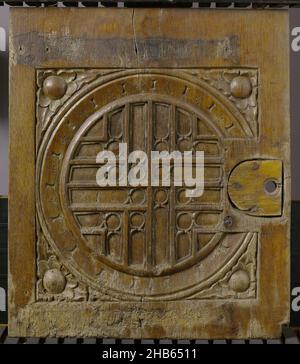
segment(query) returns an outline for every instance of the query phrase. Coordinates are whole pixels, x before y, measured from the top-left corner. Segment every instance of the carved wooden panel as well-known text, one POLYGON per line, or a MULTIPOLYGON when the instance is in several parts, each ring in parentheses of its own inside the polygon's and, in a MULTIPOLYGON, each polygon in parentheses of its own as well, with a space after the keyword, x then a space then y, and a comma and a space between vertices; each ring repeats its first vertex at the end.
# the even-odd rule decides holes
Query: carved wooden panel
MULTIPOLYGON (((156 70, 104 71, 38 71, 37 130, 37 144, 39 148, 37 156, 37 204, 38 220, 41 226, 41 237, 63 256, 61 263, 80 272, 76 279, 87 276, 87 287, 103 292, 103 282, 111 295, 123 300, 152 300, 190 298, 213 284, 229 271, 247 248, 250 241, 256 240, 256 234, 244 232, 230 234, 220 231, 226 195, 224 188, 224 140, 238 137, 253 138, 257 132, 257 70, 224 70, 220 69, 213 71, 184 71, 156 70), (153 151, 191 151, 205 150, 205 193, 199 198, 186 197, 186 189, 182 187, 99 187, 96 182, 97 165, 96 156, 102 150, 118 152, 120 142, 127 143, 129 152, 134 150, 153 151), (239 113, 240 101, 230 94, 230 86, 241 79, 251 83, 251 91, 243 101, 246 105, 243 110, 248 120, 239 113), (51 91, 57 90, 62 82, 65 93, 58 101, 52 97, 51 91), (90 83, 88 88, 82 87, 83 81, 90 83), (235 257, 228 265, 227 260, 229 256, 235 257), (212 264, 217 255, 219 264, 212 264), (233 102, 229 103, 226 94, 233 102), (249 114, 249 102, 252 108, 249 114)), ((38 295, 49 297, 53 290, 46 290, 49 265, 42 258, 38 262, 38 295)), ((255 256, 247 276, 246 296, 256 294, 249 290, 251 274, 255 286, 255 256)))
MULTIPOLYGON (((21 10, 13 11, 13 23, 11 64, 13 72, 11 78, 12 95, 22 95, 22 101, 11 104, 12 139, 11 150, 11 225, 18 221, 21 205, 24 210, 25 236, 19 221, 11 232, 11 287, 10 331, 19 335, 95 335, 129 337, 187 337, 192 338, 277 336, 282 323, 287 321, 288 303, 288 260, 289 183, 288 138, 289 120, 285 101, 288 95, 287 76, 277 70, 288 66, 285 54, 272 65, 250 29, 240 33, 238 24, 256 21, 254 15, 263 21, 266 13, 220 12, 205 14, 188 11, 160 11, 124 10, 132 16, 132 23, 124 24, 123 11, 100 10, 71 12, 67 9, 40 9, 28 24, 20 19, 27 14, 21 10), (151 155, 151 151, 204 151, 205 183, 202 196, 188 197, 188 185, 131 186, 121 185, 100 187, 95 180, 100 165, 96 157, 102 151, 119 152, 119 143, 127 143, 129 153, 138 149, 151 155), (75 24, 83 22, 83 15, 91 16, 98 25, 101 32, 87 24, 87 38, 78 36, 75 24), (189 16, 195 26, 185 23, 172 40, 170 20, 179 22, 182 16, 189 16), (53 41, 43 19, 49 12, 56 20, 53 26, 58 32, 53 41), (215 33, 208 32, 209 26, 225 18, 230 18, 228 30, 215 25, 215 33), (161 27, 157 35, 145 31, 142 26, 147 22, 154 26, 158 21, 161 27), (18 166, 22 160, 29 169, 21 172, 18 166), (275 317, 273 322, 268 319, 270 308, 275 317), (19 109, 23 110, 23 124, 19 119, 19 109), (25 266, 24 275, 19 271, 18 264, 25 266), (274 99, 274 110, 270 109, 269 99, 274 99), (28 176, 29 185, 18 177, 28 176), (61 24, 67 20, 66 30, 61 30, 61 24), (113 44, 118 50, 118 59, 114 55, 113 44), (131 43, 131 48, 122 48, 123 37, 125 46, 131 43), (23 142, 17 138, 25 131, 23 142), (18 255, 27 247, 26 255, 18 255), (21 279, 24 288, 18 288, 21 279)), ((272 22, 280 25, 283 34, 287 34, 286 12, 267 12, 272 22)), ((288 39, 281 35, 278 47, 288 39)), ((271 36, 264 28, 265 38, 271 36)))

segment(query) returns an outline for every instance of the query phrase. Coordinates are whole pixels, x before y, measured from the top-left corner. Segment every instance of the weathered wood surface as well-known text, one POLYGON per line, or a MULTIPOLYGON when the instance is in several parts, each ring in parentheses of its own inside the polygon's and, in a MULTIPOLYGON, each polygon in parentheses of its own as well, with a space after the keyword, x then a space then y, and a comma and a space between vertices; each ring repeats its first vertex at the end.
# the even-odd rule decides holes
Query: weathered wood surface
POLYGON ((136 339, 170 338, 179 339, 227 339, 280 337, 281 325, 289 321, 289 234, 290 212, 288 11, 200 11, 177 9, 49 9, 12 9, 10 48, 10 226, 9 230, 10 256, 9 332, 11 336, 97 336, 136 339), (119 187, 102 189, 95 184, 96 155, 103 147, 116 152, 118 142, 128 142, 130 151, 140 149, 148 153, 152 150, 204 150, 206 154, 206 187, 202 197, 186 198, 185 187, 119 187), (247 195, 252 196, 253 204, 243 201, 247 195), (274 190, 267 190, 266 182, 273 184, 274 190), (255 187, 250 189, 249 178, 255 187))
MULTIPOLYGON (((296 344, 300 345, 300 331, 296 329, 288 329, 283 331, 281 338, 277 339, 261 340, 259 343, 271 345, 286 344, 290 345, 296 344)), ((191 340, 193 341, 186 340, 169 340, 164 339, 160 340, 157 340, 156 344, 163 345, 169 345, 192 344, 200 345, 215 344, 219 344, 221 340, 191 340)), ((94 345, 107 344, 109 345, 120 344, 116 339, 99 339, 90 337, 92 338, 79 338, 72 340, 71 344, 90 344, 94 345)), ((46 344, 50 342, 55 343, 59 342, 57 338, 53 339, 49 338, 48 340, 41 338, 27 338, 17 339, 15 338, 12 340, 19 344, 46 344)), ((143 345, 154 344, 154 340, 122 340, 121 344, 143 344, 143 345)), ((2 329, 0 326, 0 345, 11 341, 7 335, 7 328, 3 327, 2 329)), ((222 340, 222 343, 229 345, 235 345, 239 344, 243 345, 251 343, 245 340, 222 340)), ((69 339, 60 338, 60 344, 70 343, 69 339)), ((251 340, 253 345, 255 340, 251 340)))

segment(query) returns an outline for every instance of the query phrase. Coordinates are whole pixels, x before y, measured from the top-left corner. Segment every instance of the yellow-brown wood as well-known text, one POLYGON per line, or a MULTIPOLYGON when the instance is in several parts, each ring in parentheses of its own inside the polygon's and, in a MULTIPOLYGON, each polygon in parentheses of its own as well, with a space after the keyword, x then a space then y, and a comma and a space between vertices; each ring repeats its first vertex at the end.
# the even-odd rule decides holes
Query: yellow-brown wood
POLYGON ((289 321, 289 229, 290 211, 288 15, 286 11, 200 11, 177 9, 45 9, 12 9, 10 45, 10 161, 9 242, 9 331, 11 336, 91 336, 145 338, 263 338, 280 336, 281 326, 289 321), (205 150, 205 192, 200 198, 186 198, 185 187, 123 187, 101 188, 95 183, 96 155, 102 148, 116 151, 118 142, 128 142, 130 150, 205 150), (276 180, 277 193, 265 191, 265 183, 276 180))
POLYGON ((252 160, 250 161, 243 162, 233 169, 229 178, 228 189, 229 197, 234 205, 239 209, 246 212, 250 215, 259 216, 281 216, 282 212, 282 161, 276 160, 252 160))

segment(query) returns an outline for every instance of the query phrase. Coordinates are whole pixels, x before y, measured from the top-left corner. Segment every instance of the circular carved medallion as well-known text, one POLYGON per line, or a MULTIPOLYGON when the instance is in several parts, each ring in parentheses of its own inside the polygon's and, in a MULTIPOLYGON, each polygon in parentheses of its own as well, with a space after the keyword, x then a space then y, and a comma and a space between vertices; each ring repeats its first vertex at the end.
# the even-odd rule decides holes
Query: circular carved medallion
POLYGON ((37 207, 41 226, 45 236, 58 256, 74 275, 94 288, 123 299, 171 299, 193 295, 208 284, 212 284, 225 265, 247 238, 244 234, 237 234, 234 238, 217 230, 223 208, 223 156, 222 137, 243 135, 248 130, 243 121, 222 96, 203 83, 193 83, 189 77, 181 78, 171 72, 140 71, 142 72, 122 71, 93 81, 73 95, 57 112, 43 138, 37 158, 38 202, 37 207), (144 187, 120 186, 99 187, 96 182, 96 174, 100 166, 96 159, 98 152, 108 150, 118 154, 119 143, 128 143, 128 153, 139 149, 150 155, 152 151, 205 151, 205 193, 199 197, 187 197, 186 186, 177 187, 149 186, 144 187), (226 244, 226 253, 220 244, 226 244))

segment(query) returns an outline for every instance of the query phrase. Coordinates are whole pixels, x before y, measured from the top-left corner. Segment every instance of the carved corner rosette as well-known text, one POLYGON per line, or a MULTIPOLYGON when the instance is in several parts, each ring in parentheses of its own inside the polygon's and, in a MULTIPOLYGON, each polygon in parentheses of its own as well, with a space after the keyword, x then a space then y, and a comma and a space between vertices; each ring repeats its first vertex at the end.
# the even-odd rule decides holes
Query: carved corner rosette
POLYGON ((257 271, 258 249, 258 238, 256 233, 253 237, 240 257, 233 267, 220 279, 209 287, 204 289, 200 292, 191 298, 192 299, 253 299, 257 298, 257 271))
POLYGON ((192 75, 203 80, 223 94, 240 112, 248 123, 254 135, 257 136, 259 131, 259 124, 258 117, 259 119, 258 100, 258 83, 259 73, 258 69, 233 68, 235 69, 220 69, 198 70, 189 70, 188 72, 192 75))
POLYGON ((51 301, 61 302, 65 301, 70 302, 81 302, 85 301, 93 302, 98 300, 105 301, 112 301, 113 299, 99 291, 93 289, 82 282, 70 272, 63 264, 50 246, 40 228, 38 229, 37 246, 37 271, 36 294, 36 300, 39 302, 53 302, 51 301))
POLYGON ((36 99, 36 140, 37 149, 43 136, 53 117, 69 98, 82 88, 85 85, 93 81, 97 78, 111 72, 111 70, 97 70, 91 69, 87 70, 83 69, 79 70, 73 69, 47 69, 43 70, 37 70, 36 75, 37 90, 36 99))

